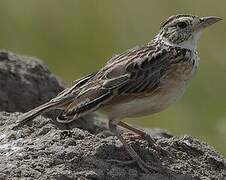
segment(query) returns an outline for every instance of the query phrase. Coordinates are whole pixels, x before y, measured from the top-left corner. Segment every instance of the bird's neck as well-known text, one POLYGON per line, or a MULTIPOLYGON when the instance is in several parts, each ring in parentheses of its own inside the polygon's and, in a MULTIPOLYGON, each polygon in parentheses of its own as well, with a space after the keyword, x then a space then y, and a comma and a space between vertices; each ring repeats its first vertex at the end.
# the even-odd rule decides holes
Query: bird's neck
POLYGON ((170 46, 178 47, 188 49, 194 52, 198 52, 196 51, 197 47, 197 42, 199 38, 200 34, 195 35, 197 36, 192 37, 188 40, 178 44, 176 43, 171 42, 167 39, 163 37, 159 34, 156 36, 155 37, 152 42, 155 42, 153 43, 159 42, 167 45, 170 46))

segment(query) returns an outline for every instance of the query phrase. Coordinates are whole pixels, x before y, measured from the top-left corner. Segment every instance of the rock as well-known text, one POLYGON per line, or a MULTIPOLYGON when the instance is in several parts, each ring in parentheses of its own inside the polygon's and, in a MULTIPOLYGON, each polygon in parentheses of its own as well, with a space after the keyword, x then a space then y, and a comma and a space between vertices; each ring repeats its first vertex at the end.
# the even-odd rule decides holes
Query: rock
MULTIPOLYGON (((64 82, 57 77, 49 71, 46 65, 42 63, 42 61, 36 58, 25 56, 18 55, 14 53, 4 50, 0 50, 0 111, 15 112, 25 112, 30 110, 46 102, 54 97, 66 87, 64 82)), ((87 130, 93 133, 101 131, 106 129, 106 125, 99 119, 95 117, 97 116, 93 114, 86 117, 87 118, 82 118, 68 125, 58 124, 59 128, 65 129, 77 127, 87 130)), ((48 117, 56 117, 57 112, 52 112, 44 114, 48 117)))
POLYGON ((24 112, 45 102, 52 98, 64 88, 63 82, 59 80, 39 60, 32 58, 23 56, 19 56, 7 51, 0 51, 0 112, 0 144, 0 179, 61 179, 65 180, 80 179, 84 180, 88 179, 129 180, 188 180, 192 179, 215 180, 221 180, 226 179, 226 163, 224 158, 211 147, 209 145, 189 136, 177 137, 164 130, 156 130, 146 129, 147 132, 153 136, 157 145, 163 150, 156 150, 150 147, 146 141, 141 140, 131 133, 122 130, 123 135, 141 157, 149 164, 157 167, 163 164, 168 169, 155 173, 155 172, 148 174, 141 171, 135 163, 122 166, 119 161, 128 161, 130 158, 119 141, 108 133, 103 133, 107 128, 105 123, 96 114, 91 114, 76 121, 71 124, 64 125, 53 122, 52 116, 40 116, 22 127, 16 127, 15 123, 18 119, 21 113, 15 111, 24 112))
POLYGON ((22 127, 14 128, 15 123, 21 113, 11 113, 1 112, 0 115, 0 172, 0 178, 5 179, 18 179, 20 178, 29 179, 104 179, 112 180, 119 179, 162 180, 173 179, 171 180, 209 179, 213 180, 226 179, 226 166, 225 159, 220 155, 209 145, 189 136, 178 137, 174 136, 167 137, 159 135, 155 137, 156 144, 161 147, 164 151, 157 151, 148 146, 147 142, 134 137, 133 135, 127 132, 123 134, 133 147, 148 164, 158 166, 160 161, 167 169, 167 175, 165 171, 157 173, 147 174, 141 171, 136 164, 131 164, 123 166, 116 162, 110 160, 126 161, 130 160, 129 156, 125 151, 120 142, 113 136, 105 136, 98 134, 92 134, 86 131, 76 128, 68 130, 62 130, 51 122, 51 119, 41 116, 37 117, 34 121, 22 127))
POLYGON ((17 112, 24 112, 33 108, 45 102, 54 97, 61 91, 64 89, 63 83, 53 75, 43 63, 39 60, 35 58, 31 57, 17 55, 11 52, 3 50, 0 50, 0 107, 0 111, 17 112))

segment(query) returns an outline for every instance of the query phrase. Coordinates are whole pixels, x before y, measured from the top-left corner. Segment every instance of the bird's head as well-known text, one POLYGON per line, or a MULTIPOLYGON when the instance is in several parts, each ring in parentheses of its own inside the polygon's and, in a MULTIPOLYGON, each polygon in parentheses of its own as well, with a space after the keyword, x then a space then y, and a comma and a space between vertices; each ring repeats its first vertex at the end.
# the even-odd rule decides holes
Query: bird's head
POLYGON ((220 19, 222 18, 212 16, 208 17, 200 17, 192 15, 186 14, 180 14, 178 15, 172 16, 170 17, 165 21, 161 24, 160 31, 158 35, 160 38, 172 44, 173 44, 185 47, 191 49, 196 49, 198 39, 199 39, 200 35, 205 28, 223 19, 220 19))

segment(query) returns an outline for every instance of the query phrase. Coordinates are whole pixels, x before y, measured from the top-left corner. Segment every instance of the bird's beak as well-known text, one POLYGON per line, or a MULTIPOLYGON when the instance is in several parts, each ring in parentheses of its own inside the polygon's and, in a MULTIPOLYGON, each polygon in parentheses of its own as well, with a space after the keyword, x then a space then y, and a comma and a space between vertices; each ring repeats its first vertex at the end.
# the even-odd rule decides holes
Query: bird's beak
POLYGON ((195 31, 199 31, 216 23, 221 20, 222 20, 222 18, 213 16, 208 16, 210 17, 204 17, 200 18, 200 22, 195 26, 195 31))

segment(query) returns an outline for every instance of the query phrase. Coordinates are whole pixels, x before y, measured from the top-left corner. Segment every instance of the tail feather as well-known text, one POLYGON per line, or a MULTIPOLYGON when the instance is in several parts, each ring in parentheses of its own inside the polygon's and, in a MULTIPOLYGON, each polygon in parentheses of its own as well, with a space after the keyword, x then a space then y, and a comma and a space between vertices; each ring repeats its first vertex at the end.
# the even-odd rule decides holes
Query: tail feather
POLYGON ((55 108, 55 105, 53 103, 49 102, 46 103, 35 108, 23 114, 19 117, 19 121, 16 123, 20 124, 24 124, 38 116, 47 111, 53 108, 55 108))

